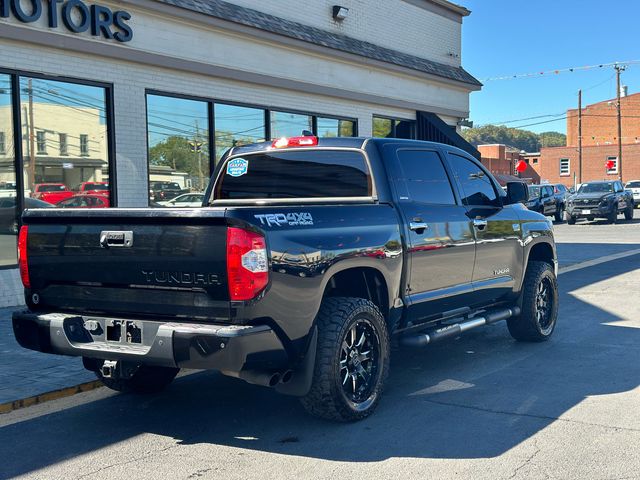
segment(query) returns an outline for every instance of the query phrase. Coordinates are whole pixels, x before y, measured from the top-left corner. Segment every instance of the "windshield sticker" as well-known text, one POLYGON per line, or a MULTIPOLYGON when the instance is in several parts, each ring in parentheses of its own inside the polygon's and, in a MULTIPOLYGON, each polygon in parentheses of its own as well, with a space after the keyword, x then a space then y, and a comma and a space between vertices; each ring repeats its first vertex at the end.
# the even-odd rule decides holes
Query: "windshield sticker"
POLYGON ((248 170, 248 161, 239 157, 228 162, 226 172, 229 175, 233 177, 238 177, 242 176, 246 174, 248 170))

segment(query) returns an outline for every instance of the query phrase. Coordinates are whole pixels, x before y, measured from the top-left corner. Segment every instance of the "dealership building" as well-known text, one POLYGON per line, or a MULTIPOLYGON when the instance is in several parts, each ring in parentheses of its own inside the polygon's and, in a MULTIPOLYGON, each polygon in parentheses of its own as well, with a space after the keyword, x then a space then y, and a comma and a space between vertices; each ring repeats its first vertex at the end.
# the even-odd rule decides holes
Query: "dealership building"
POLYGON ((307 133, 323 136, 387 136, 438 141, 461 147, 479 158, 478 152, 457 134, 469 111, 469 94, 482 85, 461 66, 461 31, 468 9, 445 0, 343 0, 304 2, 289 0, 118 0, 0 0, 0 307, 22 303, 22 290, 16 266, 16 233, 21 209, 81 195, 84 187, 98 184, 107 189, 111 207, 153 207, 178 194, 202 192, 217 161, 230 146, 307 133))

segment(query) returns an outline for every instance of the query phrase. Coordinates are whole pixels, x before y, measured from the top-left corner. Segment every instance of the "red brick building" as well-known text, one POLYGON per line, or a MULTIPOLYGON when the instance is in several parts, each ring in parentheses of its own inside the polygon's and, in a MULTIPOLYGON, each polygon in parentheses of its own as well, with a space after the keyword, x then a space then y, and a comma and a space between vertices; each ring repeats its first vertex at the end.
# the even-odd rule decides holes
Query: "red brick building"
MULTIPOLYGON (((477 146, 478 151, 481 153, 481 161, 502 184, 511 179, 510 177, 516 175, 515 166, 519 160, 523 160, 527 161, 527 154, 524 154, 516 148, 501 144, 486 144, 477 146)), ((539 183, 540 178, 537 172, 528 165, 528 169, 521 173, 520 178, 528 183, 534 184, 539 183)))
MULTIPOLYGON (((578 109, 567 110, 567 146, 542 148, 539 157, 530 158, 530 166, 538 172, 543 182, 560 183, 571 186, 580 181, 580 176, 582 182, 607 179, 620 179, 618 164, 618 144, 616 98, 586 106, 582 110, 582 171, 580 173, 578 149, 578 109), (613 168, 607 169, 606 164, 609 159, 615 163, 613 168)), ((640 93, 621 97, 622 152, 623 182, 640 178, 640 93)))

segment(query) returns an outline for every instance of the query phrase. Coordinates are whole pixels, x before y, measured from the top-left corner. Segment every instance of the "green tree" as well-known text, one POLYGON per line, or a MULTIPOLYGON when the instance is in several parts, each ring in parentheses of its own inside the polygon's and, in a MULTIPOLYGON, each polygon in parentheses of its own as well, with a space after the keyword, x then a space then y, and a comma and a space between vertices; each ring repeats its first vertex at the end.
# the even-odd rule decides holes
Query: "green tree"
POLYGON ((529 152, 536 152, 543 146, 564 146, 566 143, 566 136, 558 132, 546 132, 539 134, 526 130, 511 128, 501 125, 485 125, 480 127, 465 129, 462 131, 462 135, 467 141, 475 146, 483 144, 489 144, 496 143, 508 145, 529 152))
POLYGON ((541 147, 551 147, 566 146, 566 135, 559 132, 549 131, 538 134, 540 141, 541 147))
POLYGON ((151 147, 149 151, 149 160, 152 165, 165 166, 170 167, 177 171, 185 172, 194 176, 198 176, 203 168, 208 172, 208 146, 201 140, 197 142, 180 136, 170 136, 151 147))

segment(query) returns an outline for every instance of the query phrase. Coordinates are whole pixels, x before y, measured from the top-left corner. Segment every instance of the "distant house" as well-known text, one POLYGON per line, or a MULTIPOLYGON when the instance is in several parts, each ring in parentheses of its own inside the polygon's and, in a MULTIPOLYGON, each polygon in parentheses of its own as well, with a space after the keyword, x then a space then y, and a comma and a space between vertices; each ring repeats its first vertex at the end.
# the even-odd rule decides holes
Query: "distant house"
POLYGON ((477 147, 481 155, 481 161, 491 172, 502 186, 511 181, 524 181, 530 184, 536 184, 540 182, 540 178, 536 171, 530 166, 519 175, 515 168, 518 161, 523 160, 528 163, 528 155, 516 148, 502 144, 484 144, 477 147))

